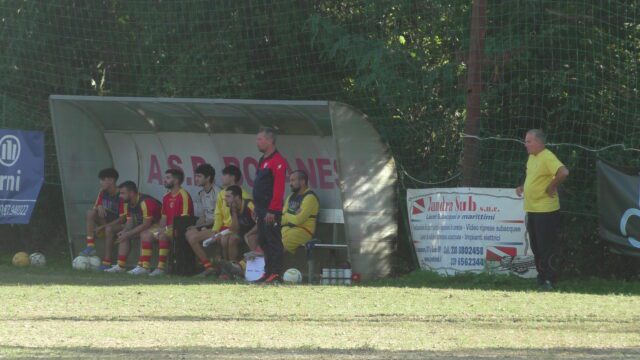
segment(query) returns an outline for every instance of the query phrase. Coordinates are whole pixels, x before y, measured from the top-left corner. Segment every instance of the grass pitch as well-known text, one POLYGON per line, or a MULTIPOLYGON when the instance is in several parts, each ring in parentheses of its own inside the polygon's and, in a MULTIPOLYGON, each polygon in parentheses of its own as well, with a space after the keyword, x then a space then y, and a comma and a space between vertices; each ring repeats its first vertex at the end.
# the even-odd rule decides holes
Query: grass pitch
POLYGON ((293 286, 264 287, 171 277, 157 279, 74 271, 64 268, 22 269, 0 264, 0 358, 87 358, 96 359, 161 358, 270 359, 463 359, 490 358, 565 359, 640 358, 640 282, 575 281, 561 283, 557 292, 537 293, 532 281, 506 277, 464 276, 444 279, 428 273, 417 273, 401 279, 387 280, 353 287, 293 286))

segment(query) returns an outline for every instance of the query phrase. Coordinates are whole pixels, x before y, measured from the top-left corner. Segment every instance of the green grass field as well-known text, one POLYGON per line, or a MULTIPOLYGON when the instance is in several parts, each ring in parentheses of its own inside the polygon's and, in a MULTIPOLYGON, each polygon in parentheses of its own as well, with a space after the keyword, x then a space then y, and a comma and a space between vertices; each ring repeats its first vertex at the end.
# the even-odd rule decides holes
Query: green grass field
POLYGON ((59 266, 43 269, 22 269, 0 264, 0 358, 122 358, 311 359, 405 359, 516 358, 539 359, 552 358, 575 359, 640 358, 640 282, 590 280, 563 282, 555 293, 536 293, 532 281, 506 277, 464 276, 444 279, 429 273, 416 273, 400 279, 388 280, 351 287, 293 286, 261 287, 242 284, 227 284, 176 277, 157 279, 73 271, 59 266))

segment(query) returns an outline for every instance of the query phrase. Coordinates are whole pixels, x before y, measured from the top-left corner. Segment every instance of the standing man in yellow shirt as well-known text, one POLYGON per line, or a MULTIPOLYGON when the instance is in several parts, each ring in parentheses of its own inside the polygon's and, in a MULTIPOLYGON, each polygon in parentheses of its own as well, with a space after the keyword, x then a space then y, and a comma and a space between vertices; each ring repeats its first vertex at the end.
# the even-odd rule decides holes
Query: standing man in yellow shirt
POLYGON ((529 155, 526 167, 526 176, 524 184, 516 189, 516 194, 524 197, 524 209, 527 214, 526 224, 532 250, 534 254, 536 266, 538 273, 538 280, 541 290, 552 290, 555 279, 555 270, 550 264, 550 258, 553 248, 556 244, 561 227, 560 204, 557 189, 568 178, 569 171, 550 150, 546 149, 545 145, 546 135, 540 130, 534 129, 528 131, 525 138, 525 146, 529 155))

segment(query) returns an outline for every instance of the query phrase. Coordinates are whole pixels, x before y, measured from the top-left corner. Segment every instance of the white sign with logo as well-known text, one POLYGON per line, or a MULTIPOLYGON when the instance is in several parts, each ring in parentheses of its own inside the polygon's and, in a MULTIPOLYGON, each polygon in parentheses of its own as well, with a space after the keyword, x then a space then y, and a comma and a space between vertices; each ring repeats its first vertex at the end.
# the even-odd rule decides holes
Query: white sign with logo
POLYGON ((418 260, 421 268, 449 275, 461 272, 477 272, 488 271, 496 273, 512 273, 528 278, 537 276, 532 253, 526 239, 525 213, 523 209, 522 199, 516 196, 514 189, 470 188, 441 188, 437 189, 407 189, 408 212, 410 219, 411 234, 418 260))
POLYGON ((18 160, 20 155, 20 141, 16 136, 12 135, 4 135, 0 140, 0 164, 9 167, 13 166, 18 160))
POLYGON ((42 185, 44 181, 44 137, 42 132, 0 129, 0 224, 28 224, 35 206, 42 185))

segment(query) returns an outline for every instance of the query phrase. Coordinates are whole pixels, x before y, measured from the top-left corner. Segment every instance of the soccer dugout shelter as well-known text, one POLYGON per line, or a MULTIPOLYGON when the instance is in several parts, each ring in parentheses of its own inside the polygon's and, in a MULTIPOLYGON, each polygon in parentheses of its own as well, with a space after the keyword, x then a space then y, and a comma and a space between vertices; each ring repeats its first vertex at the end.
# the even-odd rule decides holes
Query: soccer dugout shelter
MULTIPOLYGON (((185 187, 196 201, 198 189, 193 182, 195 168, 202 163, 211 163, 216 170, 216 184, 220 185, 221 171, 227 164, 237 165, 243 172, 243 185, 250 193, 260 153, 255 146, 255 136, 260 126, 269 126, 278 130, 277 147, 289 164, 290 169, 302 169, 309 175, 309 185, 319 198, 321 206, 316 236, 322 243, 346 243, 353 271, 360 273, 364 279, 383 277, 389 274, 397 231, 396 168, 388 148, 362 112, 346 104, 326 101, 289 101, 110 97, 51 95, 49 100, 63 194, 70 251, 74 256, 84 247, 86 211, 93 206, 99 190, 97 174, 102 168, 113 167, 121 173, 118 182, 133 180, 138 184, 139 190, 160 200, 165 192, 161 179, 168 168, 181 168, 185 173, 185 187)), ((137 258, 139 243, 134 241, 129 259, 132 265, 137 258)), ((102 241, 97 239, 98 253, 102 254, 102 241)))

